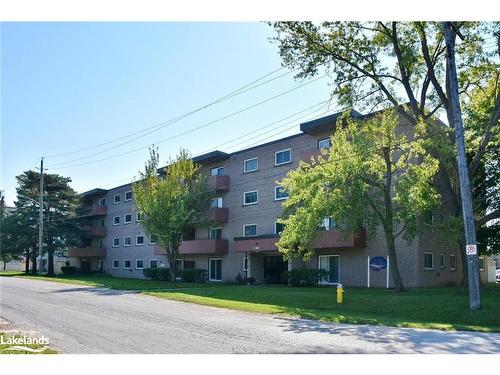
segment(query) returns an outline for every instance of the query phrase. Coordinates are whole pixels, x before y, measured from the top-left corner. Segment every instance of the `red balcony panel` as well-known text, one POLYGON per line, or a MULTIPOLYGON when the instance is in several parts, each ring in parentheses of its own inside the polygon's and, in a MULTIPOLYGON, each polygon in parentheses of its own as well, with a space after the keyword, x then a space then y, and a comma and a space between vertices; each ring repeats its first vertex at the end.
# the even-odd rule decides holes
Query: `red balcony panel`
POLYGON ((362 229, 356 234, 350 234, 346 235, 339 230, 333 229, 331 230, 318 231, 317 238, 313 241, 313 247, 318 249, 329 248, 351 248, 366 247, 366 233, 364 229, 362 229))
POLYGON ((229 188, 230 180, 229 176, 221 175, 218 175, 214 176, 209 176, 208 179, 208 183, 210 187, 211 188, 217 191, 229 191, 229 188))
MULTIPOLYGON (((179 254, 183 255, 186 254, 227 254, 228 250, 228 241, 223 239, 217 240, 205 239, 207 240, 186 240, 182 241, 179 250, 179 254)), ((155 245, 155 255, 166 255, 166 251, 159 246, 160 245, 155 245)))
POLYGON ((81 247, 79 248, 70 248, 68 251, 68 257, 87 258, 104 258, 106 255, 106 249, 105 247, 101 248, 95 247, 81 247))
POLYGON ((321 155, 320 149, 310 149, 302 151, 301 151, 300 155, 300 159, 305 162, 310 164, 313 157, 316 161, 320 156, 326 158, 326 157, 321 155))
POLYGON ((250 237, 247 239, 241 239, 241 237, 235 240, 235 251, 238 252, 271 252, 269 251, 275 252, 279 250, 275 244, 279 239, 276 235, 271 237, 260 238, 258 237, 250 237))
POLYGON ((105 237, 107 233, 106 227, 90 226, 86 226, 82 228, 87 234, 88 236, 93 237, 105 237))
POLYGON ((213 221, 217 223, 227 223, 228 221, 228 208, 216 207, 210 207, 207 213, 208 220, 213 221))

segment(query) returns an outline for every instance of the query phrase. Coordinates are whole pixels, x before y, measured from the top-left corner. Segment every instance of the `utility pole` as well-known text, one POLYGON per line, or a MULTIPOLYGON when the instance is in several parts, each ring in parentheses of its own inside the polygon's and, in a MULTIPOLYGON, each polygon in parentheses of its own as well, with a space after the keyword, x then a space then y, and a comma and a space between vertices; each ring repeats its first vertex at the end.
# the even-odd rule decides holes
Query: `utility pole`
POLYGON ((481 307, 480 301, 478 261, 475 226, 470 183, 468 174, 467 161, 465 151, 464 130, 458 92, 458 84, 455 59, 455 43, 456 35, 460 33, 451 22, 443 22, 447 54, 446 57, 446 66, 448 74, 447 80, 449 85, 449 98, 451 107, 453 122, 452 126, 454 127, 460 188, 461 197, 462 213, 464 225, 466 244, 466 250, 468 266, 468 278, 469 302, 471 310, 479 310, 481 307))
POLYGON ((39 266, 38 268, 41 275, 42 267, 43 244, 43 197, 44 185, 44 181, 43 157, 41 157, 40 168, 40 176, 39 199, 39 266))

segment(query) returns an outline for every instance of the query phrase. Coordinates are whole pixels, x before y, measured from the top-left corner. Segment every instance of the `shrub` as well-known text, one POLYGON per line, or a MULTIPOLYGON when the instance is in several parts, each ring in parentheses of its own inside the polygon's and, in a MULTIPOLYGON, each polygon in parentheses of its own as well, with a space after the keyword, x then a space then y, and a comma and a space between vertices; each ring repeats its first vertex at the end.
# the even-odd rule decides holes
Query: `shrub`
POLYGON ((294 269, 290 271, 286 271, 282 273, 282 277, 283 281, 292 286, 297 287, 309 287, 318 285, 319 281, 328 275, 328 271, 324 270, 304 269, 294 269))
POLYGON ((248 279, 247 280, 246 276, 242 276, 239 272, 235 277, 235 280, 241 285, 246 285, 247 283, 251 285, 253 285, 255 282, 255 278, 253 277, 248 277, 248 279))
POLYGON ((201 283, 206 281, 208 277, 208 273, 207 270, 201 269, 183 269, 185 270, 180 270, 180 274, 182 282, 193 283, 201 283))
POLYGON ((167 268, 144 268, 143 271, 143 275, 147 278, 152 279, 150 280, 165 281, 170 281, 170 270, 167 268))
POLYGON ((64 275, 74 275, 76 272, 76 267, 72 266, 65 265, 67 266, 61 266, 61 270, 64 275))

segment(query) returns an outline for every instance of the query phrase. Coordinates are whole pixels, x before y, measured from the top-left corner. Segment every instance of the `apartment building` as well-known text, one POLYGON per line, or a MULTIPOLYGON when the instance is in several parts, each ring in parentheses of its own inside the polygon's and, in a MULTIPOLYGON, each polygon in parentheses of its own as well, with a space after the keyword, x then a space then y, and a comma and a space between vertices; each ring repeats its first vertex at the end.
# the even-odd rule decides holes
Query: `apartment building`
MULTIPOLYGON (((217 193, 208 214, 216 225, 212 227, 194 225, 184 238, 180 247, 179 267, 206 269, 211 282, 234 281, 237 275, 252 277, 259 283, 279 283, 281 272, 295 268, 327 269, 330 276, 323 283, 381 287, 393 285, 389 270, 391 258, 386 267, 375 267, 369 263, 375 258, 388 258, 384 236, 380 232, 373 238, 367 238, 364 229, 346 238, 327 218, 314 243, 316 254, 306 262, 301 259, 285 261, 275 246, 281 227, 276 221, 282 213, 282 202, 288 197, 278 184, 289 170, 297 167, 300 160, 309 162, 312 156, 319 155, 320 149, 330 145, 329 135, 334 131, 339 113, 300 124, 301 133, 231 153, 215 151, 192 158, 201 165, 209 176, 209 183, 217 193)), ((155 244, 155 239, 147 236, 142 227, 130 183, 109 190, 95 189, 82 194, 82 205, 87 223, 84 247, 70 249, 68 256, 79 258, 83 270, 101 270, 114 276, 143 278, 143 269, 150 267, 169 267, 164 250, 155 244)), ((404 283, 407 287, 449 285, 458 283, 461 278, 461 260, 455 246, 438 236, 427 234, 418 237, 410 244, 401 239, 397 240, 398 263, 404 283)), ((412 127, 401 119, 400 130, 412 135, 412 127)), ((354 112, 353 116, 363 118, 361 114, 354 112)))

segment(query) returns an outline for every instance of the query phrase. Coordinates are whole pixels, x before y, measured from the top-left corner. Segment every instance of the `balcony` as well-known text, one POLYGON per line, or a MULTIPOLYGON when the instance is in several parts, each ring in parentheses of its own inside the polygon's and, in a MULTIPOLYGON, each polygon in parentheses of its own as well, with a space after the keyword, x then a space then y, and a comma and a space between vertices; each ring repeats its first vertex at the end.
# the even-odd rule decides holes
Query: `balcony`
MULTIPOLYGON (((339 230, 333 229, 331 230, 318 231, 317 236, 313 242, 312 247, 316 249, 322 249, 335 248, 339 249, 356 248, 366 247, 366 233, 365 229, 361 229, 356 235, 351 234, 344 237, 344 234, 339 230)), ((235 252, 272 252, 278 251, 276 244, 280 238, 276 235, 270 234, 268 235, 264 235, 248 237, 235 237, 235 252)))
POLYGON ((107 208, 106 206, 98 205, 94 205, 92 206, 83 206, 81 210, 82 210, 82 213, 78 216, 81 217, 102 216, 108 215, 107 214, 107 208))
POLYGON ((82 230, 86 232, 86 234, 90 237, 105 237, 107 233, 106 227, 90 226, 86 226, 82 227, 82 230))
POLYGON ((229 176, 223 175, 218 175, 214 176, 209 176, 208 179, 208 184, 210 188, 215 190, 218 191, 229 191, 229 185, 230 181, 229 176))
POLYGON ((307 163, 310 163, 312 158, 314 157, 315 161, 321 154, 320 149, 307 149, 309 150, 305 150, 300 153, 300 160, 301 160, 307 163))
POLYGON ((105 247, 101 248, 95 247, 80 247, 78 248, 70 248, 68 251, 68 257, 84 258, 104 258, 106 255, 106 249, 105 247))
MULTIPOLYGON (((182 241, 179 250, 179 254, 183 255, 194 254, 207 254, 220 255, 227 254, 228 250, 228 240, 212 240, 208 239, 206 240, 186 240, 182 241)), ((155 244, 155 255, 165 255, 166 251, 159 246, 155 244)))
POLYGON ((210 221, 222 224, 228 223, 228 208, 218 207, 212 207, 208 209, 207 213, 207 217, 210 221))

